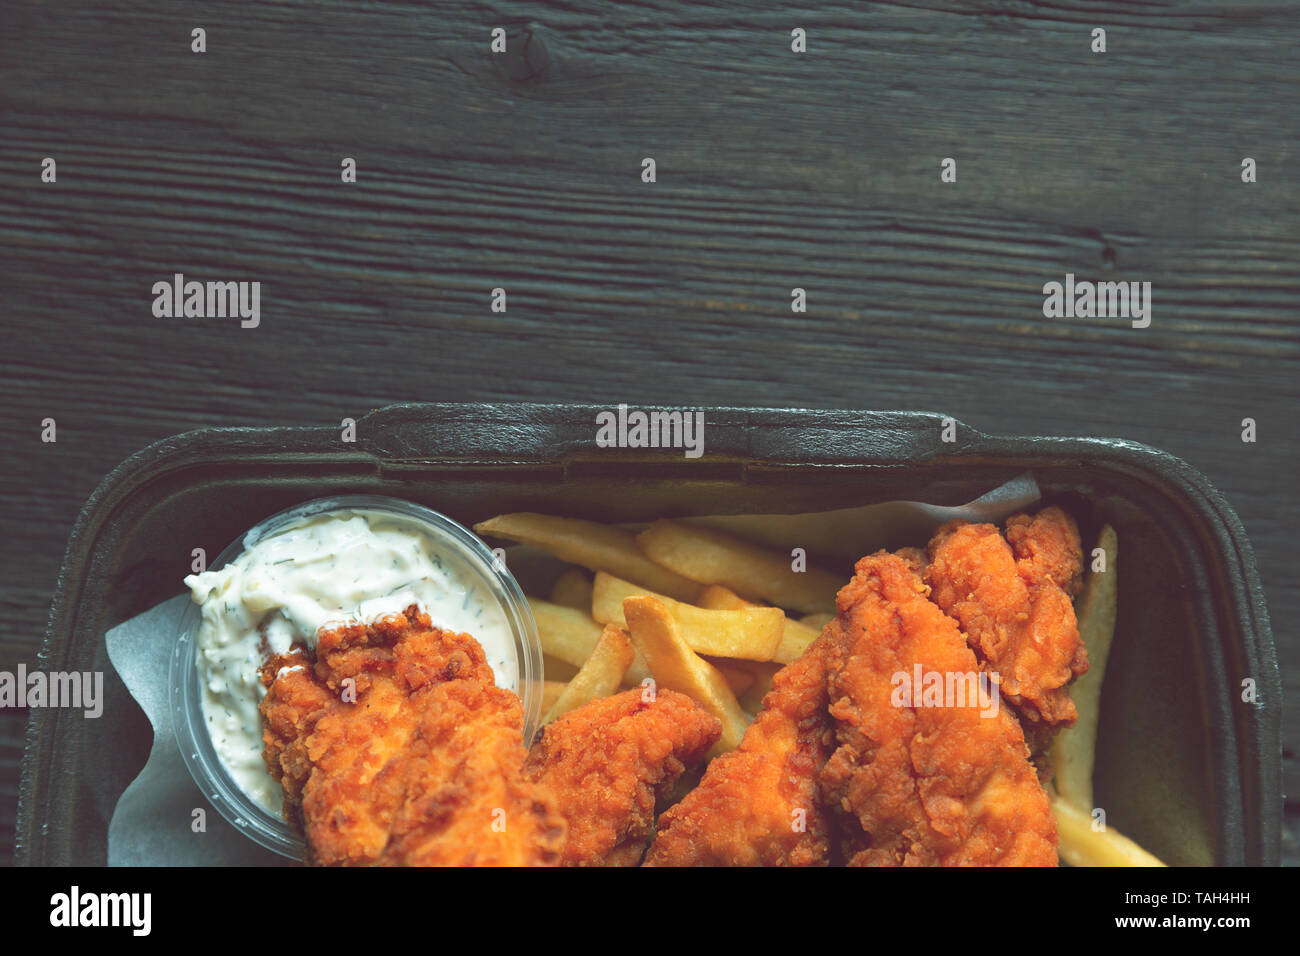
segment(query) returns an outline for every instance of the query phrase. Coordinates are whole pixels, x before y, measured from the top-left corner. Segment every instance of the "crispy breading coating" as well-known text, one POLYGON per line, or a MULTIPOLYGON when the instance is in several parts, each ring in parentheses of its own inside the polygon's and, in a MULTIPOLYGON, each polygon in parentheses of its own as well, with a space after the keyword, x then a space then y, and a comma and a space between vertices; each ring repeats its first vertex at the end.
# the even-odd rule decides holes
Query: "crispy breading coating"
POLYGON ((532 779, 553 792, 568 823, 568 837, 561 861, 566 865, 638 865, 653 832, 656 803, 688 769, 699 763, 722 733, 719 720, 686 695, 660 688, 651 695, 638 688, 596 700, 567 713, 541 730, 529 753, 525 769, 532 779))
POLYGON ((286 791, 286 817, 298 822, 307 837, 310 862, 325 865, 541 865, 557 863, 566 828, 550 794, 523 775, 522 707, 516 694, 496 687, 481 647, 471 636, 433 628, 428 616, 412 605, 402 614, 383 617, 369 625, 355 624, 321 630, 312 667, 302 651, 268 662, 261 676, 270 689, 263 701, 265 760, 286 791))
POLYGON ((978 674, 978 663, 956 623, 931 602, 913 561, 883 552, 859 560, 854 577, 838 596, 839 617, 825 631, 830 715, 835 721, 836 747, 820 776, 823 797, 834 808, 843 859, 851 865, 1056 865, 1056 830, 1047 797, 1030 762, 1020 724, 1005 706, 990 707, 980 700, 943 700, 941 707, 898 695, 902 675, 935 673, 942 676, 978 674))

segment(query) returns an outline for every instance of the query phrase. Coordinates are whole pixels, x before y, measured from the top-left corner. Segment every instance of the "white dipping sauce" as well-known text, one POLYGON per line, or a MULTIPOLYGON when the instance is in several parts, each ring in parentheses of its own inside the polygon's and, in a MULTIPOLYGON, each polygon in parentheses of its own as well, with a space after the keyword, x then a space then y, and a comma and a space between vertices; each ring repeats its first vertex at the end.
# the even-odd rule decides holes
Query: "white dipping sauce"
POLYGON ((226 567, 184 579, 201 611, 196 658, 203 692, 202 710, 213 746, 232 779, 258 804, 278 817, 284 798, 279 782, 272 778, 263 761, 262 722, 258 706, 265 693, 257 672, 269 656, 286 653, 295 641, 314 649, 318 630, 325 624, 373 620, 380 615, 402 611, 413 602, 429 615, 434 626, 472 635, 481 644, 498 686, 517 691, 518 669, 512 632, 503 607, 484 586, 480 577, 452 547, 443 547, 412 520, 379 512, 356 510, 311 517, 259 541, 226 567))

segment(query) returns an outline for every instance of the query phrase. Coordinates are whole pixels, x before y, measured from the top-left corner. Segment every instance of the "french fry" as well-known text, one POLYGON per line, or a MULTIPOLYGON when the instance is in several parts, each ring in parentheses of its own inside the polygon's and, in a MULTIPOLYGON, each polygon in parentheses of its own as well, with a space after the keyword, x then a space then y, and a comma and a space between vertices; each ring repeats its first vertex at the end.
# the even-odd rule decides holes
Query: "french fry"
POLYGON ((641 552, 631 531, 590 521, 524 512, 501 515, 476 524, 473 529, 481 535, 498 537, 538 547, 565 561, 596 571, 605 571, 625 579, 638 581, 655 591, 682 601, 692 601, 700 590, 699 584, 656 563, 641 552))
POLYGON ((590 656, 545 714, 542 724, 549 723, 562 715, 599 697, 609 696, 618 690, 628 669, 635 659, 635 651, 626 632, 620 627, 610 625, 605 627, 590 656))
MULTIPOLYGON (((545 658, 552 658, 581 669, 594 650, 604 628, 586 612, 561 606, 529 596, 527 599, 537 625, 545 658)), ((639 654, 627 671, 626 678, 633 687, 650 674, 639 654)), ((554 677, 549 671, 547 676, 554 677)))
POLYGON ((801 622, 786 618, 782 638, 773 659, 782 664, 789 663, 799 658, 807 648, 820 634, 820 630, 812 628, 801 622))
POLYGON ((738 699, 756 682, 756 676, 748 669, 739 665, 732 659, 706 657, 705 660, 713 666, 721 673, 731 689, 738 699))
POLYGON ((695 602, 699 606, 709 609, 734 610, 742 608, 760 606, 754 602, 748 601, 729 589, 720 585, 712 584, 705 587, 700 593, 695 602))
POLYGON ((1092 819, 1096 734, 1100 708, 1100 695, 1109 651, 1113 640, 1117 609, 1117 535, 1109 524, 1100 531, 1097 545, 1105 554, 1105 573, 1091 572, 1077 604, 1079 635, 1088 653, 1090 670, 1076 680, 1070 691, 1079 715, 1074 727, 1060 730, 1052 744, 1051 759, 1056 772, 1050 806, 1057 821, 1060 859, 1072 866, 1161 867, 1166 864, 1111 827, 1095 831, 1092 819))
POLYGON ((774 676, 783 665, 775 664, 749 664, 748 668, 755 678, 754 683, 739 696, 739 701, 743 709, 753 715, 758 713, 761 709, 763 699, 772 688, 774 676))
POLYGON ((657 599, 644 594, 624 599, 624 612, 632 640, 647 664, 656 683, 664 688, 686 694, 715 715, 722 722, 722 736, 711 752, 715 755, 733 750, 739 744, 750 718, 741 707, 722 674, 714 667, 697 655, 684 641, 668 608, 657 599))
POLYGON ((1055 785, 1060 796, 1074 806, 1086 810, 1093 807, 1093 775, 1101 692, 1109 650, 1114 636, 1117 604, 1117 535, 1108 524, 1100 533, 1097 546, 1104 550, 1105 573, 1090 572, 1078 603, 1078 624, 1080 637, 1088 654, 1089 670, 1073 683, 1070 693, 1078 712, 1078 719, 1072 728, 1061 729, 1053 743, 1051 757, 1055 772, 1055 785))
POLYGON ((815 630, 819 633, 823 630, 830 621, 835 619, 835 614, 827 612, 820 612, 807 615, 799 618, 799 622, 815 630))
POLYGON ((727 533, 664 519, 656 522, 636 537, 636 542, 649 558, 671 571, 704 585, 722 585, 743 598, 754 601, 765 601, 780 607, 805 612, 827 611, 835 608, 835 596, 843 583, 837 575, 810 567, 801 572, 793 570, 788 556, 762 548, 727 533))
POLYGON ((552 588, 549 599, 551 603, 586 611, 591 605, 592 582, 589 576, 577 568, 567 568, 557 579, 552 588))
POLYGON ((1091 814, 1059 796, 1055 796, 1050 804, 1057 823, 1059 844, 1058 851, 1060 858, 1071 866, 1084 867, 1164 867, 1164 863, 1131 840, 1112 828, 1097 831, 1093 829, 1091 814))
POLYGON ((602 627, 586 612, 530 597, 528 602, 536 622, 544 654, 566 662, 580 668, 590 655, 602 633, 602 627))
MULTIPOLYGON (((829 620, 833 619, 833 615, 818 612, 798 621, 787 617, 781 642, 773 659, 781 663, 789 663, 797 659, 819 634, 829 620)), ((708 585, 701 592, 695 603, 704 608, 732 610, 762 606, 746 600, 722 585, 708 585)))
POLYGON ((542 692, 542 712, 547 713, 554 705, 567 685, 565 681, 552 680, 548 679, 543 681, 542 692))
POLYGON ((698 653, 718 657, 770 660, 776 655, 785 633, 785 615, 778 607, 747 607, 734 610, 710 610, 677 601, 603 572, 598 572, 593 587, 592 616, 598 621, 626 626, 623 608, 625 598, 635 595, 648 595, 660 601, 674 617, 687 644, 698 653))

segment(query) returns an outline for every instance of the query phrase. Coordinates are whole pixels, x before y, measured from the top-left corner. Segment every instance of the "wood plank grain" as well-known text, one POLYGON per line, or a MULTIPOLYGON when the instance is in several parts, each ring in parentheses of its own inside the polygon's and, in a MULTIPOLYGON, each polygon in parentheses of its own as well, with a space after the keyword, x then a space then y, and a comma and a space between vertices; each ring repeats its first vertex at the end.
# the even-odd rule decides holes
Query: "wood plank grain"
MULTIPOLYGON (((936 409, 991 433, 1119 435, 1182 454, 1227 493, 1251 535, 1275 623, 1300 613, 1291 543, 1298 529, 1291 495, 1300 266, 1300 192, 1290 171, 1300 128, 1300 98, 1292 55, 1300 30, 1289 4, 955 2, 820 5, 814 15, 713 3, 565 4, 215 2, 198 12, 144 0, 97 6, 10 2, 0 43, 0 248, 5 249, 0 492, 13 517, 0 546, 0 663, 34 660, 68 533, 80 504, 111 466, 149 442, 198 425, 325 423, 397 400, 516 400, 936 409), (154 320, 149 286, 173 274, 264 282, 263 326, 251 331, 220 320, 154 320), (1141 331, 1114 320, 1050 321, 1041 317, 1042 283, 1064 276, 1153 282, 1153 325, 1141 331), (544 68, 524 80, 517 56, 491 57, 486 34, 498 24, 544 53, 544 68), (1107 55, 1088 52, 1088 31, 1097 24, 1109 30, 1107 55), (1244 446, 1237 435, 1244 416, 1260 422, 1260 442, 1244 446), (188 53, 191 26, 208 29, 209 54, 188 53), (59 184, 39 184, 39 160, 58 158, 59 184), (357 157, 360 182, 338 182, 340 157, 357 157), (789 29, 809 30, 809 54, 789 53, 789 29), (939 183, 941 157, 958 158, 958 183, 939 183), (487 310, 493 286, 510 292, 505 316, 487 310), (790 313, 791 287, 808 289, 809 313, 790 313), (59 443, 39 443, 39 421, 57 418, 59 443), (1258 160, 1259 183, 1240 183, 1241 157, 1258 160), (638 180, 645 155, 658 160, 657 184, 638 180)), ((1297 790, 1300 640, 1276 627, 1286 692, 1287 790, 1297 790)), ((1285 855, 1295 863, 1300 824, 1291 811, 1285 855)), ((14 779, 0 765, 0 810, 14 779)))

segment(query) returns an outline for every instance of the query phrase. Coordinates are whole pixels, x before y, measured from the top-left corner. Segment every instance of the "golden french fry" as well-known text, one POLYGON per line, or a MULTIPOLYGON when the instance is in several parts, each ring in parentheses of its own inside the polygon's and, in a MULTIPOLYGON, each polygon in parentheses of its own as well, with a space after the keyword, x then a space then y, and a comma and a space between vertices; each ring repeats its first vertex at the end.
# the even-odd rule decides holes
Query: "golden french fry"
POLYGON ((1105 572, 1091 572, 1077 604, 1079 634, 1089 655, 1089 671, 1077 679, 1070 690, 1079 714, 1075 726, 1059 731, 1052 745, 1051 757, 1055 772, 1052 809, 1057 822, 1059 841, 1058 852, 1062 860, 1073 866, 1161 867, 1166 864, 1112 828, 1094 829, 1092 817, 1096 735, 1100 706, 1100 695, 1109 651, 1113 640, 1117 607, 1117 535, 1109 524, 1100 532, 1097 546, 1105 553, 1105 572))
POLYGON ((735 610, 710 610, 687 604, 603 572, 598 572, 593 586, 592 615, 597 621, 625 626, 623 603, 625 598, 635 595, 648 595, 657 599, 672 613, 687 644, 698 653, 718 657, 771 660, 777 652, 785 632, 785 615, 778 607, 747 607, 735 610))
POLYGON ((624 600, 624 612, 633 641, 648 666, 657 685, 689 696, 716 716, 722 722, 722 736, 711 752, 715 755, 733 750, 739 744, 750 718, 740 706, 723 675, 688 646, 679 632, 674 617, 661 601, 647 595, 636 595, 624 600))
POLYGON ((1091 814, 1059 796, 1054 796, 1050 804, 1057 823, 1059 841, 1058 854, 1062 860, 1072 866, 1085 867, 1162 867, 1166 864, 1114 829, 1108 827, 1100 831, 1094 830, 1091 814))
MULTIPOLYGON (((833 619, 833 615, 820 613, 808 616, 798 621, 787 617, 781 642, 773 658, 780 663, 789 663, 801 656, 808 646, 819 634, 829 620, 833 619)), ((729 589, 720 585, 708 585, 701 592, 696 602, 699 606, 710 609, 736 610, 760 605, 742 598, 729 589)))
POLYGON ((804 616, 799 618, 799 622, 820 633, 830 622, 835 619, 836 614, 827 612, 821 612, 804 616))
POLYGON ((1104 550, 1105 573, 1090 572, 1077 604, 1079 633, 1089 658, 1089 670, 1071 685, 1071 695, 1078 711, 1078 718, 1073 727, 1062 729, 1056 736, 1052 746, 1051 757, 1055 772, 1055 782, 1058 793, 1073 806, 1085 809, 1093 807, 1093 776, 1100 697, 1108 654, 1113 639, 1117 605, 1117 534, 1108 524, 1100 533, 1097 546, 1104 550))
MULTIPOLYGON (((597 622, 586 612, 558 605, 532 597, 527 599, 537 625, 545 658, 553 658, 580 669, 594 650, 603 630, 602 624, 597 622)), ((625 675, 633 686, 650 674, 639 654, 625 675)), ((554 678, 555 674, 548 670, 546 676, 554 678)), ((564 675, 566 680, 574 675, 564 675)))
POLYGON ((565 561, 596 571, 606 571, 628 580, 642 581, 653 590, 681 601, 692 601, 700 590, 699 584, 656 563, 641 552, 631 531, 590 521, 524 512, 497 516, 474 525, 474 530, 481 535, 498 537, 538 547, 565 561))
POLYGON ((800 657, 811 643, 820 635, 820 630, 814 629, 801 622, 786 618, 782 638, 773 659, 782 664, 789 663, 800 657))
POLYGON ((562 715, 599 697, 609 696, 618 690, 628 669, 635 659, 635 651, 626 632, 620 627, 610 625, 605 627, 591 655, 578 672, 568 683, 563 692, 545 714, 542 724, 549 723, 562 715))
POLYGON ((580 668, 590 655, 603 629, 588 613, 535 598, 529 596, 528 602, 536 622, 544 654, 566 662, 580 668))
POLYGON ((712 584, 705 587, 700 593, 695 602, 698 606, 710 609, 733 610, 748 607, 760 606, 754 602, 748 601, 729 589, 720 585, 712 584))
POLYGON ((789 556, 768 550, 724 532, 662 519, 635 537, 638 545, 649 558, 676 573, 705 585, 722 585, 743 598, 754 601, 765 601, 780 607, 805 612, 834 610, 836 595, 843 582, 838 576, 824 570, 810 567, 803 571, 794 571, 789 556))
POLYGON ((585 611, 591 607, 592 582, 589 576, 577 568, 570 568, 562 572, 552 587, 549 600, 552 603, 585 611))
POLYGON ((553 680, 548 679, 543 682, 542 691, 542 712, 547 713, 554 705, 567 685, 565 681, 553 680))
POLYGON ((753 672, 747 668, 740 666, 732 659, 705 657, 705 660, 713 666, 723 675, 732 691, 738 698, 755 683, 756 678, 753 672))
POLYGON ((748 668, 755 678, 754 683, 739 696, 739 701, 743 709, 751 715, 755 715, 761 710, 763 698, 772 690, 773 676, 785 665, 764 663, 746 663, 748 668))

